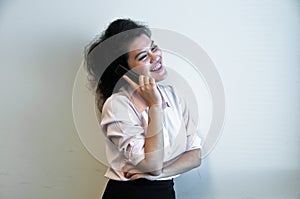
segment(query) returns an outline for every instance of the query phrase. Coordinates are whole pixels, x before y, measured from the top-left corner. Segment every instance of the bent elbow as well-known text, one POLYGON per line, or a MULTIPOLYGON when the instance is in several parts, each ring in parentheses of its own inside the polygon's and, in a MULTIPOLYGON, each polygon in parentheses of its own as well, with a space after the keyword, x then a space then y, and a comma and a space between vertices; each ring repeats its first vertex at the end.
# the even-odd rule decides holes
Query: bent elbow
POLYGON ((152 163, 154 162, 148 164, 148 169, 150 174, 156 176, 160 175, 162 173, 163 165, 162 163, 152 163))
POLYGON ((199 149, 197 151, 196 149, 194 153, 194 157, 193 160, 194 158, 194 163, 195 167, 199 167, 201 164, 201 150, 199 149))
POLYGON ((198 159, 197 160, 195 165, 197 166, 195 167, 199 167, 201 164, 201 158, 200 158, 198 159))
POLYGON ((160 169, 158 170, 154 170, 156 171, 149 172, 149 174, 155 176, 159 176, 162 172, 162 170, 160 169))

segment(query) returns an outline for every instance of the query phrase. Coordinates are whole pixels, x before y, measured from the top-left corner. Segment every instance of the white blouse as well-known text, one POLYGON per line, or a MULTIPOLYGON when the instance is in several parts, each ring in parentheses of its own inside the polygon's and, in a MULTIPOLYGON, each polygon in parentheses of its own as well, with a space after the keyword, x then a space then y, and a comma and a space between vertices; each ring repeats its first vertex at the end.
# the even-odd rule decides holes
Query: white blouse
MULTIPOLYGON (((106 138, 106 153, 109 167, 105 175, 107 178, 116 180, 125 181, 130 180, 125 177, 122 168, 127 164, 136 165, 145 158, 144 152, 145 134, 148 124, 148 108, 143 110, 137 100, 134 99, 131 94, 133 90, 130 86, 124 87, 117 93, 108 98, 104 104, 101 116, 101 126, 106 138)), ((164 163, 175 158, 185 152, 191 150, 201 148, 201 144, 200 133, 197 127, 197 121, 194 121, 190 114, 188 107, 183 98, 179 96, 173 86, 168 86, 157 84, 163 100, 163 120, 164 148, 164 163)))

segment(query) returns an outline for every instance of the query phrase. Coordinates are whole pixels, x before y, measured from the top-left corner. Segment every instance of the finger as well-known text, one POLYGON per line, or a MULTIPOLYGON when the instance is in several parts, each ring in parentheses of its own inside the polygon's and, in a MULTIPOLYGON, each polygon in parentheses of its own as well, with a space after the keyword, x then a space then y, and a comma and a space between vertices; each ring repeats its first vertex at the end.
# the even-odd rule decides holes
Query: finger
POLYGON ((123 80, 124 78, 135 91, 139 86, 138 84, 137 84, 126 75, 121 76, 123 77, 123 80))
POLYGON ((136 175, 136 173, 129 172, 125 172, 124 175, 126 178, 130 178, 134 175, 136 175))
POLYGON ((142 86, 144 85, 144 77, 145 76, 141 75, 139 77, 139 85, 142 86))
POLYGON ((128 176, 128 172, 124 172, 124 174, 123 174, 125 178, 129 178, 126 176, 128 176))
POLYGON ((142 176, 141 174, 135 174, 131 176, 130 179, 131 180, 135 180, 143 177, 142 176))
POLYGON ((127 178, 131 178, 132 174, 128 172, 126 172, 124 176, 127 178))
POLYGON ((155 79, 151 77, 149 79, 149 83, 151 84, 155 84, 155 79))
POLYGON ((144 82, 145 86, 147 84, 149 84, 149 77, 145 76, 144 77, 144 82))

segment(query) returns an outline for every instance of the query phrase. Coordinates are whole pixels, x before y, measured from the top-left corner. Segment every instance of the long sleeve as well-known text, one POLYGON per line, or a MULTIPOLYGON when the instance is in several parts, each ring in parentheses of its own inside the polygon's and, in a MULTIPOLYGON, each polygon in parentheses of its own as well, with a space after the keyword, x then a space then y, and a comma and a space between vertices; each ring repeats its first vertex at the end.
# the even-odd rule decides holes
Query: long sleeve
POLYGON ((139 116, 129 99, 125 96, 120 95, 108 99, 103 108, 102 115, 101 126, 102 130, 106 136, 107 142, 107 155, 108 161, 113 163, 117 163, 118 159, 114 154, 121 154, 126 162, 136 165, 145 157, 144 153, 145 131, 145 127, 142 120, 139 116))

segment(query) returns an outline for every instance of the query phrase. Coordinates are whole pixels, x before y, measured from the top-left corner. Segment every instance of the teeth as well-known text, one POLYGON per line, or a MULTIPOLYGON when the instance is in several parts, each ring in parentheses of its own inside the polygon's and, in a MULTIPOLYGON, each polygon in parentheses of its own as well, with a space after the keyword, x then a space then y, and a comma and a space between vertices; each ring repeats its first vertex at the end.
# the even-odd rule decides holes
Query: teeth
POLYGON ((152 69, 152 71, 156 71, 156 70, 160 69, 161 65, 161 63, 160 63, 152 69))

